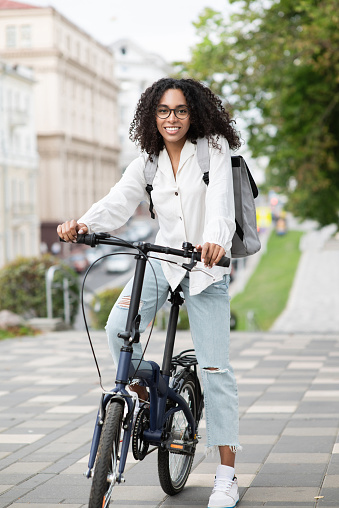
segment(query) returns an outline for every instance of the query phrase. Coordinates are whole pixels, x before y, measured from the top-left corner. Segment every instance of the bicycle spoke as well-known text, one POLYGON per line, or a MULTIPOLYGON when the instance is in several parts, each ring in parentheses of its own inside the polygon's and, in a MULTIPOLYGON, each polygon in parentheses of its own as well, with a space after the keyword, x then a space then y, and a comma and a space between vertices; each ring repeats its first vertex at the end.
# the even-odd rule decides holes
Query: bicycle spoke
MULTIPOLYGON (((163 489, 168 495, 174 495, 182 490, 187 480, 193 461, 195 449, 193 444, 192 450, 192 454, 182 453, 174 453, 170 450, 159 450, 158 455, 158 469, 160 482, 163 489)), ((172 440, 186 443, 189 437, 188 431, 189 425, 184 411, 180 410, 175 412, 169 417, 170 429, 169 433, 172 440)), ((186 401, 192 412, 194 419, 196 416, 195 385, 195 379, 193 375, 189 375, 184 383, 180 393, 186 401)))

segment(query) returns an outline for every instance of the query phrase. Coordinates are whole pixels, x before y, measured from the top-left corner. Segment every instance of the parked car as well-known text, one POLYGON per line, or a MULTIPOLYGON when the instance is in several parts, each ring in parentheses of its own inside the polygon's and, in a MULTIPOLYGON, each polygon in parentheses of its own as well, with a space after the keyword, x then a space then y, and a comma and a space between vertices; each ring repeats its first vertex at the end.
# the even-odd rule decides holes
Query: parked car
POLYGON ((67 257, 66 262, 78 273, 82 273, 87 270, 88 267, 90 263, 89 262, 86 256, 85 252, 79 252, 72 255, 68 258, 67 257))
POLYGON ((99 259, 107 254, 109 254, 113 252, 113 251, 112 247, 108 245, 98 245, 94 247, 90 247, 86 249, 85 254, 89 263, 90 264, 95 263, 93 262, 97 261, 95 265, 96 266, 97 266, 103 262, 105 258, 101 259, 99 259))
POLYGON ((142 241, 146 240, 152 235, 153 231, 153 229, 149 221, 139 220, 134 220, 128 230, 129 236, 130 237, 132 241, 142 241))
POLYGON ((133 256, 131 256, 127 254, 128 255, 113 255, 107 258, 106 259, 105 264, 105 268, 107 273, 123 273, 127 271, 128 271, 131 266, 133 258, 133 256))

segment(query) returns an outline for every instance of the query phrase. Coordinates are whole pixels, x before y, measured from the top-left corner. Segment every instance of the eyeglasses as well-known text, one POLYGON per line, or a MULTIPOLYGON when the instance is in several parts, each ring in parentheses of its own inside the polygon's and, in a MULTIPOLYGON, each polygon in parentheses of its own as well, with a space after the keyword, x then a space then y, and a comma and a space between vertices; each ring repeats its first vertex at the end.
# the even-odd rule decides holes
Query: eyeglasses
POLYGON ((186 119, 189 115, 189 110, 187 106, 181 105, 183 106, 178 106, 177 108, 171 109, 166 106, 158 106, 156 110, 156 116, 161 119, 165 119, 169 117, 170 116, 172 111, 173 111, 175 116, 179 119, 182 120, 186 119))

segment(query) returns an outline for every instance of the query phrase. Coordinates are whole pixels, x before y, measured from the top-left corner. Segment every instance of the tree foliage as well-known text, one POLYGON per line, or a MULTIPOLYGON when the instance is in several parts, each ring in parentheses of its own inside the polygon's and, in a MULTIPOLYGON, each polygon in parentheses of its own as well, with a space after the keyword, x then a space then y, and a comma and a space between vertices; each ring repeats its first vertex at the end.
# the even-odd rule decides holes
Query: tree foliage
POLYGON ((237 12, 228 21, 219 13, 207 7, 195 24, 199 42, 192 50, 192 61, 179 65, 180 75, 187 75, 206 82, 212 89, 230 102, 237 113, 245 118, 249 133, 249 145, 254 157, 268 155, 267 179, 269 184, 278 187, 289 196, 289 207, 298 217, 315 219, 321 224, 338 223, 339 195, 339 0, 230 0, 237 12))

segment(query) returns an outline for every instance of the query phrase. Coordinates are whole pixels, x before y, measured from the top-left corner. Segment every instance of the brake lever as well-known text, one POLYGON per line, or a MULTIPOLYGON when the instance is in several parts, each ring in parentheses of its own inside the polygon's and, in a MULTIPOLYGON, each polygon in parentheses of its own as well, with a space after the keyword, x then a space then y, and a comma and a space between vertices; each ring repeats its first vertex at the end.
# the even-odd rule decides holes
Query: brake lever
POLYGON ((202 272, 211 277, 212 277, 214 283, 215 279, 216 280, 213 274, 212 274, 206 270, 201 268, 197 268, 195 267, 190 270, 196 272, 198 271, 202 272))
POLYGON ((200 271, 206 274, 211 277, 212 277, 213 281, 215 281, 215 277, 211 273, 204 269, 200 268, 196 268, 197 262, 198 261, 192 261, 189 263, 183 263, 181 266, 185 269, 190 272, 195 271, 200 271))

